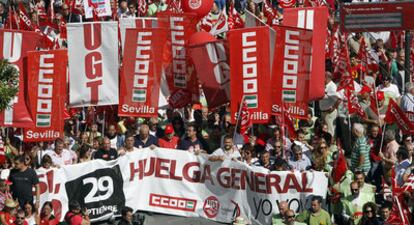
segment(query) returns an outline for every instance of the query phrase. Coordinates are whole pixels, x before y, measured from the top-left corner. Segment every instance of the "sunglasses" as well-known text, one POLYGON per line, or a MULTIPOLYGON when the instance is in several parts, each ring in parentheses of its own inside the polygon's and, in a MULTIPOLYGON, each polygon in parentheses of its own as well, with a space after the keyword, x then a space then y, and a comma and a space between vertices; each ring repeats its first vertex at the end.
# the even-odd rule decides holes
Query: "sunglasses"
POLYGON ((16 217, 16 219, 19 219, 24 220, 26 218, 22 217, 16 217))
POLYGON ((289 218, 294 218, 296 216, 292 215, 289 215, 285 217, 289 218))
POLYGON ((370 213, 374 211, 371 210, 366 210, 365 213, 370 213))
POLYGON ((274 146, 277 148, 281 148, 283 146, 274 146))

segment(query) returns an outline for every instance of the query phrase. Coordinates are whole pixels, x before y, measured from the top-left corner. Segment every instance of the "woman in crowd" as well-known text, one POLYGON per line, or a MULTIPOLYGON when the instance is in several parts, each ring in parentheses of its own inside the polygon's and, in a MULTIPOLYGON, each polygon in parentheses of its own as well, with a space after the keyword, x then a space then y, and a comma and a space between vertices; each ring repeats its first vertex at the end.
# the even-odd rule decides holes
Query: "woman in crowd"
POLYGON ((60 222, 59 221, 52 213, 53 209, 52 203, 48 201, 44 203, 41 211, 40 218, 40 224, 38 225, 56 225, 60 222))
POLYGON ((364 204, 363 209, 363 216, 358 225, 381 225, 383 224, 377 216, 377 208, 376 204, 372 202, 367 202, 369 203, 364 204))
POLYGON ((251 166, 252 165, 258 161, 258 159, 255 155, 254 147, 253 146, 249 144, 244 144, 246 145, 243 145, 241 153, 242 153, 242 161, 251 166))
POLYGON ((89 145, 83 145, 80 147, 79 154, 79 163, 86 162, 91 160, 91 147, 90 149, 89 145))
POLYGON ((25 202, 23 207, 25 214, 25 219, 28 224, 29 225, 38 225, 39 223, 39 217, 36 211, 33 206, 30 202, 25 202))

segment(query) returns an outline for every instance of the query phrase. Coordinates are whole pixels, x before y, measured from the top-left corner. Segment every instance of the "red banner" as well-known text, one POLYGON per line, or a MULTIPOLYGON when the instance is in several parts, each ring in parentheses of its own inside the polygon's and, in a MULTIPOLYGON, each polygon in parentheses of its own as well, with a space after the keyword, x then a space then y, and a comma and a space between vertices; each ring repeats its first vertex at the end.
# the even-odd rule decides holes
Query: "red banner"
POLYGON ((12 107, 9 108, 0 113, 0 126, 27 127, 33 127, 33 121, 26 106, 25 97, 25 78, 27 74, 27 69, 24 65, 28 51, 34 51, 39 41, 39 36, 37 33, 28 31, 0 30, 0 53, 1 51, 0 59, 7 59, 11 63, 16 66, 20 73, 19 78, 19 92, 13 101, 12 107))
POLYGON ((309 89, 310 83, 309 79, 312 51, 312 31, 292 27, 274 26, 276 32, 276 36, 273 66, 272 73, 272 114, 281 114, 283 108, 288 111, 291 117, 307 119, 309 89))
POLYGON ((268 122, 271 105, 270 98, 271 93, 270 88, 270 76, 269 35, 269 27, 256 27, 250 28, 233 30, 228 33, 228 37, 230 52, 230 59, 231 77, 230 81, 231 99, 231 116, 233 124, 236 120, 236 115, 243 99, 243 96, 251 113, 251 121, 254 123, 266 123, 268 122))
POLYGON ((119 116, 149 117, 156 116, 158 112, 158 106, 162 61, 158 59, 162 58, 162 49, 165 42, 166 30, 154 28, 138 28, 136 29, 127 29, 126 34, 125 47, 123 59, 123 67, 120 84, 120 91, 118 113, 119 116))
POLYGON ((158 21, 159 27, 167 29, 169 32, 166 36, 168 49, 164 49, 163 61, 164 65, 166 78, 171 95, 181 89, 183 89, 193 94, 193 97, 198 98, 199 94, 199 89, 198 82, 194 68, 194 66, 187 56, 189 54, 187 45, 190 37, 196 32, 196 25, 198 21, 196 14, 184 13, 161 12, 163 13, 158 13, 158 21))
POLYGON ((310 101, 319 99, 324 97, 325 83, 325 60, 323 60, 325 57, 325 46, 327 38, 327 34, 328 8, 323 6, 323 7, 295 8, 289 8, 285 9, 283 14, 284 18, 283 21, 283 25, 313 30, 314 35, 312 39, 312 62, 310 79, 313 81, 310 84, 309 89, 312 90, 309 94, 309 99, 310 101))
POLYGON ((28 73, 29 103, 30 111, 34 120, 34 127, 24 130, 24 141, 29 142, 54 140, 57 138, 62 138, 64 135, 63 131, 64 123, 63 115, 65 110, 66 90, 67 58, 68 58, 66 50, 55 50, 51 51, 34 51, 28 53, 28 73))
POLYGON ((406 115, 397 104, 394 100, 390 99, 388 107, 385 118, 384 117, 385 122, 389 124, 392 123, 397 123, 398 126, 401 130, 403 134, 414 134, 414 126, 407 117, 406 115))
POLYGON ((207 43, 190 47, 190 54, 194 62, 195 68, 208 104, 208 108, 214 108, 230 101, 230 68, 228 64, 228 59, 223 42, 217 41, 215 42, 207 43))

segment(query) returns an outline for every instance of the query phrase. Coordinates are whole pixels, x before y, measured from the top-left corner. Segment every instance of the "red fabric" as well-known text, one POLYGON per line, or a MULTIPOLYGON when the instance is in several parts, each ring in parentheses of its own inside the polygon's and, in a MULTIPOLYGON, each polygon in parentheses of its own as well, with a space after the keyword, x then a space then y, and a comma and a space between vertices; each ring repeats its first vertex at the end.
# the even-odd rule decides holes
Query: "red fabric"
POLYGON ((307 119, 308 104, 310 99, 310 92, 315 90, 311 88, 311 82, 319 82, 324 83, 323 81, 316 78, 311 80, 310 74, 311 70, 311 60, 313 37, 312 32, 304 29, 291 27, 279 26, 272 26, 276 32, 276 44, 274 48, 274 55, 272 69, 272 87, 271 87, 273 99, 272 100, 272 114, 281 114, 280 110, 284 107, 292 118, 307 119), (290 57, 295 57, 295 61, 297 61, 297 70, 289 69, 289 63, 292 62, 290 57), (291 51, 292 42, 297 42, 293 45, 297 48, 297 51, 291 51), (289 57, 285 54, 289 52, 289 57), (291 78, 294 77, 295 81, 291 78))
POLYGON ((339 182, 345 174, 347 170, 347 166, 345 157, 342 150, 339 150, 338 157, 336 161, 335 166, 333 169, 332 174, 332 178, 335 183, 339 182))
POLYGON ((389 124, 393 123, 397 123, 398 126, 401 130, 403 134, 413 134, 414 132, 414 127, 410 121, 408 119, 406 115, 394 100, 390 99, 388 107, 385 118, 384 117, 385 122, 389 124))
POLYGON ((10 213, 4 212, 0 212, 0 215, 4 215, 6 223, 7 224, 2 224, 5 225, 13 225, 15 220, 15 217, 10 215, 10 213))
POLYGON ((160 138, 159 141, 159 147, 164 148, 176 149, 177 146, 179 141, 179 138, 175 136, 173 136, 173 138, 169 141, 164 137, 165 138, 160 138))
POLYGON ((240 120, 240 132, 242 135, 247 134, 248 130, 251 126, 252 125, 250 117, 251 117, 251 113, 248 107, 247 106, 246 101, 243 101, 241 108, 241 115, 238 116, 241 118, 237 118, 240 120))
POLYGON ((82 216, 78 214, 79 215, 75 215, 71 212, 68 212, 65 217, 65 221, 69 224, 67 225, 81 225, 83 220, 82 216))
POLYGON ((245 99, 247 106, 251 110, 252 118, 251 116, 252 123, 263 124, 268 122, 271 106, 271 96, 270 81, 271 77, 270 70, 270 63, 269 50, 270 46, 269 35, 269 27, 256 27, 252 28, 247 28, 228 31, 228 37, 230 53, 230 68, 231 114, 232 123, 236 122, 236 115, 239 111, 241 102, 245 99), (242 56, 245 52, 246 48, 249 52, 249 61, 243 61, 242 56), (248 69, 244 69, 248 65, 254 65, 257 70, 253 73, 248 69), (242 37, 247 34, 249 35, 246 42, 250 45, 243 47, 243 41, 242 37), (248 82, 248 86, 244 84, 248 82))

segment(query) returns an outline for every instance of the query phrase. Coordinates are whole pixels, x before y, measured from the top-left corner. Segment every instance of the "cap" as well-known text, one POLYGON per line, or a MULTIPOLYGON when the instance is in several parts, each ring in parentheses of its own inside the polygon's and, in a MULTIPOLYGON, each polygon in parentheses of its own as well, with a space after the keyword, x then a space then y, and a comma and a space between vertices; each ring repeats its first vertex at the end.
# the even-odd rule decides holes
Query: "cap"
POLYGON ((371 88, 365 85, 361 88, 361 89, 359 93, 361 95, 367 93, 371 93, 372 89, 371 91, 371 88))
POLYGON ((165 128, 165 132, 164 130, 165 134, 170 134, 174 132, 174 130, 171 124, 167 124, 165 128))
POLYGON ((378 101, 380 101, 384 100, 384 96, 385 98, 384 93, 385 92, 379 91, 377 93, 377 97, 378 101))

